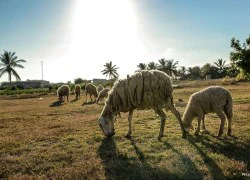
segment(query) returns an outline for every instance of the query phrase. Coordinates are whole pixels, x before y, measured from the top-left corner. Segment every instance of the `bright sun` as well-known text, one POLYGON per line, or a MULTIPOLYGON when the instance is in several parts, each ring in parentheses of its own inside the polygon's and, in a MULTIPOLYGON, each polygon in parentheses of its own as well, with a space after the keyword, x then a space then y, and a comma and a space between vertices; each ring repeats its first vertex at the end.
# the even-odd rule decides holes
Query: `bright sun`
POLYGON ((118 66, 122 67, 124 62, 128 67, 128 60, 132 58, 138 58, 143 53, 144 49, 139 40, 137 32, 136 21, 136 17, 131 2, 128 0, 90 0, 80 0, 76 2, 72 23, 72 40, 69 55, 75 59, 79 59, 79 63, 83 64, 87 61, 90 63, 96 61, 102 62, 101 66, 102 68, 105 62, 110 61, 119 62, 118 66))

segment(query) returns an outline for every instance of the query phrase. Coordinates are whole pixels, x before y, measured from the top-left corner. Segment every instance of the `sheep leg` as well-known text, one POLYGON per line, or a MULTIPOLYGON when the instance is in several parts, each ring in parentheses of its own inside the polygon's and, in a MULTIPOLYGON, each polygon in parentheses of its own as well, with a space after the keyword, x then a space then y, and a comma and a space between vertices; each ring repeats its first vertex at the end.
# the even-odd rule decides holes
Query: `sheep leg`
POLYGON ((205 123, 205 114, 202 118, 202 131, 200 131, 204 134, 208 134, 210 133, 206 130, 205 123))
POLYGON ((217 111, 216 113, 220 119, 221 121, 219 130, 218 137, 222 135, 223 133, 223 131, 225 123, 226 117, 224 113, 222 112, 224 111, 217 111))
POLYGON ((231 136, 231 127, 232 117, 231 119, 232 115, 231 117, 227 112, 227 111, 224 110, 224 112, 227 118, 228 128, 227 135, 230 136, 231 136))
POLYGON ((87 103, 87 91, 86 94, 86 98, 85 102, 87 103))
POLYGON ((232 120, 231 118, 227 118, 228 125, 228 129, 227 134, 229 136, 231 136, 231 130, 232 132, 231 128, 231 124, 232 120))
POLYGON ((173 100, 171 98, 171 102, 168 103, 168 106, 170 110, 174 115, 178 121, 182 131, 182 137, 185 138, 186 138, 186 132, 181 120, 181 117, 179 111, 177 111, 177 110, 173 104, 173 100))
MULTIPOLYGON (((129 113, 128 118, 129 128, 128 132, 125 137, 128 138, 129 138, 132 132, 131 127, 131 123, 133 114, 133 110, 130 110, 129 113)), ((119 112, 119 114, 120 114, 120 113, 119 112)))
POLYGON ((196 130, 195 135, 198 136, 200 131, 200 128, 201 120, 203 120, 202 116, 198 116, 197 121, 198 119, 198 126, 196 130))
POLYGON ((202 130, 205 131, 206 129, 205 124, 204 120, 205 122, 205 116, 203 116, 202 119, 202 130))
POLYGON ((159 142, 160 141, 164 134, 164 130, 166 118, 165 112, 164 114, 163 110, 157 109, 155 109, 156 114, 158 114, 160 118, 161 122, 160 130, 158 138, 159 142))

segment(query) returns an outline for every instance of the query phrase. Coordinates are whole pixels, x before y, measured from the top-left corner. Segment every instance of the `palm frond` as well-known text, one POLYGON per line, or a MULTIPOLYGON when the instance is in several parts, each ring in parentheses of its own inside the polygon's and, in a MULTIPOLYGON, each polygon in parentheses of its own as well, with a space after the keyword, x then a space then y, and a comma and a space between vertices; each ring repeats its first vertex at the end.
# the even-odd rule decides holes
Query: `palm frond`
POLYGON ((24 68, 24 66, 20 64, 13 64, 12 67, 24 68))
POLYGON ((21 80, 21 78, 20 77, 14 69, 12 69, 12 73, 17 80, 21 80))
POLYGON ((0 69, 0 78, 6 73, 8 73, 7 69, 3 68, 5 69, 1 68, 3 69, 0 69))

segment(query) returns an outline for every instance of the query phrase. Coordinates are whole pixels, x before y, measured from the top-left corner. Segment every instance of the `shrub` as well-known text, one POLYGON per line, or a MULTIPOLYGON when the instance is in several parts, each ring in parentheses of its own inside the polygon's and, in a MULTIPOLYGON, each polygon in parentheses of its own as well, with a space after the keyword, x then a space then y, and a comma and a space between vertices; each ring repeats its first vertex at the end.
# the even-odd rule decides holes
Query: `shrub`
POLYGON ((15 86, 11 86, 10 89, 12 91, 17 90, 17 87, 15 86))
POLYGON ((229 76, 227 76, 225 77, 221 80, 221 82, 224 86, 225 85, 234 85, 238 83, 236 81, 235 78, 230 78, 229 76))
POLYGON ((236 80, 239 81, 245 81, 250 80, 250 74, 248 74, 243 71, 242 71, 237 75, 236 80))

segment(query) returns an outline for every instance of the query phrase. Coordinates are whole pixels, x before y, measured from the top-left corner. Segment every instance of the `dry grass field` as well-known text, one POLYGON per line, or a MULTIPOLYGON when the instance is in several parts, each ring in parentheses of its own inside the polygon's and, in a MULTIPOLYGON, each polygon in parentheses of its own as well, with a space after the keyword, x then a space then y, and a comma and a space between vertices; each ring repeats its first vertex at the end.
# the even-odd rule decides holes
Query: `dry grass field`
MULTIPOLYGON (((114 137, 110 139, 105 138, 98 127, 97 120, 104 105, 90 104, 83 104, 86 97, 82 95, 81 99, 76 101, 71 94, 69 103, 58 103, 55 95, 34 96, 30 98, 26 97, 14 97, 0 96, 0 179, 246 179, 250 177, 250 82, 246 83, 238 83, 234 85, 222 85, 232 93, 234 104, 234 117, 232 125, 232 134, 236 137, 229 137, 225 135, 226 129, 224 129, 224 134, 220 139, 216 138, 220 122, 216 114, 208 114, 206 124, 210 134, 206 134, 196 137, 192 131, 186 139, 181 138, 181 131, 177 121, 171 113, 167 111, 167 117, 164 136, 161 142, 157 141, 160 125, 160 121, 152 110, 135 111, 132 124, 132 139, 124 138, 128 128, 127 113, 122 113, 115 123, 116 133, 114 137)), ((209 83, 193 83, 189 86, 185 86, 174 90, 174 99, 177 108, 182 115, 188 99, 191 94, 209 85, 209 83), (185 102, 177 102, 180 97, 185 102)), ((196 125, 196 119, 193 124, 196 125)))

